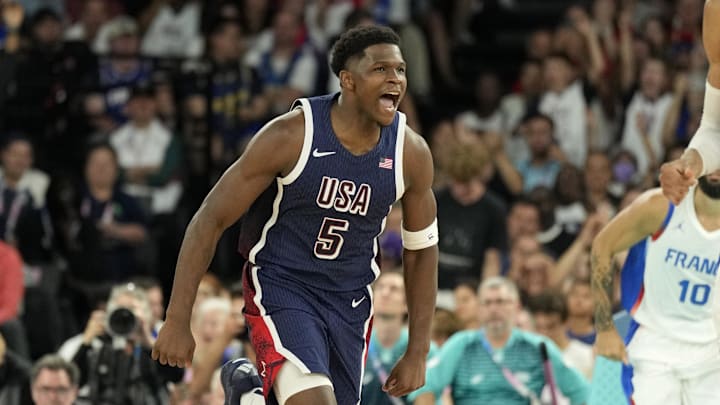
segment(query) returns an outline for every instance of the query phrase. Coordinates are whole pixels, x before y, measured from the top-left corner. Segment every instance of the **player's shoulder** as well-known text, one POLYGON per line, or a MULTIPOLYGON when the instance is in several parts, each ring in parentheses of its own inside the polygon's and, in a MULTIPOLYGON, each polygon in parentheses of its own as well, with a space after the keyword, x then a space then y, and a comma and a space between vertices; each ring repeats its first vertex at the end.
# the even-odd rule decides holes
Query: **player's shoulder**
POLYGON ((302 139, 304 135, 305 117, 301 108, 296 108, 286 113, 279 115, 266 124, 259 134, 266 137, 283 141, 288 141, 297 138, 302 139))
POLYGON ((403 147, 404 151, 404 166, 407 168, 415 169, 424 167, 432 169, 433 161, 430 149, 424 138, 410 127, 406 125, 405 130, 404 143, 403 147))
POLYGON ((631 203, 629 207, 636 210, 642 210, 648 214, 658 214, 667 212, 670 202, 664 195, 661 188, 652 188, 644 192, 631 203))

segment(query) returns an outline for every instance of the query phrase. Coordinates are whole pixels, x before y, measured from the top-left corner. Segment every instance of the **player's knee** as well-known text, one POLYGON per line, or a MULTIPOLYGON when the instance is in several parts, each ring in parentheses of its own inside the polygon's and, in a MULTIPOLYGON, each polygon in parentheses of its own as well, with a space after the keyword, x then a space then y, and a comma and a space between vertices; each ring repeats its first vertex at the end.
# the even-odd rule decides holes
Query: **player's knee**
POLYGON ((302 391, 296 393, 287 399, 284 403, 286 405, 304 405, 308 404, 331 405, 337 405, 333 389, 328 386, 317 386, 319 387, 312 388, 302 391))
POLYGON ((333 386, 327 375, 314 373, 306 374, 290 361, 285 361, 280 370, 273 384, 273 390, 277 398, 280 405, 318 404, 322 405, 336 405, 333 386))

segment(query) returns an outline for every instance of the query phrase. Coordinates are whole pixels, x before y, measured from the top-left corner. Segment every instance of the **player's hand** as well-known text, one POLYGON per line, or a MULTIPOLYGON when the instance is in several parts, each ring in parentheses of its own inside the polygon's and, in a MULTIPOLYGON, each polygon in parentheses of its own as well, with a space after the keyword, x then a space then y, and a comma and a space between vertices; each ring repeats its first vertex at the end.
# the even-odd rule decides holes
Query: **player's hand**
POLYGON ((406 395, 416 390, 425 384, 425 379, 426 357, 421 355, 405 353, 400 359, 391 372, 382 389, 390 395, 397 397, 406 395))
POLYGON ((153 346, 152 355, 153 360, 158 360, 161 364, 176 367, 190 367, 192 363, 193 355, 195 348, 195 342, 190 329, 189 323, 183 322, 168 318, 161 328, 157 338, 153 346))
POLYGON ((629 364, 625 346, 623 341, 614 327, 609 330, 598 332, 596 338, 594 349, 596 355, 602 356, 615 361, 621 361, 626 364, 629 364))
MULTIPOLYGON (((662 187, 663 193, 673 204, 678 205, 688 192, 690 187, 696 184, 696 173, 692 166, 693 162, 683 158, 681 158, 663 164, 660 169, 660 174, 659 179, 662 187)), ((699 158, 697 152, 691 151, 699 158)))

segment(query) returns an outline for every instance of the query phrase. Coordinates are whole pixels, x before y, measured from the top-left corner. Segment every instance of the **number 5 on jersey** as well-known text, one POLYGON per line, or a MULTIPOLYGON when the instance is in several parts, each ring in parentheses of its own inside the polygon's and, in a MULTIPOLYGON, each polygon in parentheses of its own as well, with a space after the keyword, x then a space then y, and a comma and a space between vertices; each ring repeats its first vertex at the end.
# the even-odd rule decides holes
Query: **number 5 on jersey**
POLYGON ((317 239, 314 246, 314 255, 320 259, 329 260, 336 259, 339 255, 342 247, 344 243, 344 239, 342 233, 349 229, 349 221, 340 219, 325 217, 319 231, 317 239))

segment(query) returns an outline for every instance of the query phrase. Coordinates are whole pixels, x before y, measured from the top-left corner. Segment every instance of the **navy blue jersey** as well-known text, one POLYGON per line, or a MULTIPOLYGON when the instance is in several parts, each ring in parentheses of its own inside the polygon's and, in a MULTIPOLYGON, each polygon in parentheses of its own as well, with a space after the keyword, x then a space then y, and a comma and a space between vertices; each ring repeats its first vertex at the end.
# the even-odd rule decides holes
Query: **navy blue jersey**
POLYGON ((293 108, 302 108, 305 120, 305 135, 300 158, 291 172, 286 177, 277 177, 275 185, 254 202, 244 220, 240 246, 251 262, 281 277, 326 290, 339 291, 357 290, 371 283, 380 271, 375 259, 378 252, 378 238, 384 226, 386 217, 393 203, 401 197, 404 191, 402 163, 405 122, 405 115, 397 112, 392 124, 382 128, 379 142, 371 151, 359 156, 353 155, 341 144, 332 128, 330 116, 331 108, 337 96, 329 95, 295 101, 293 108))

